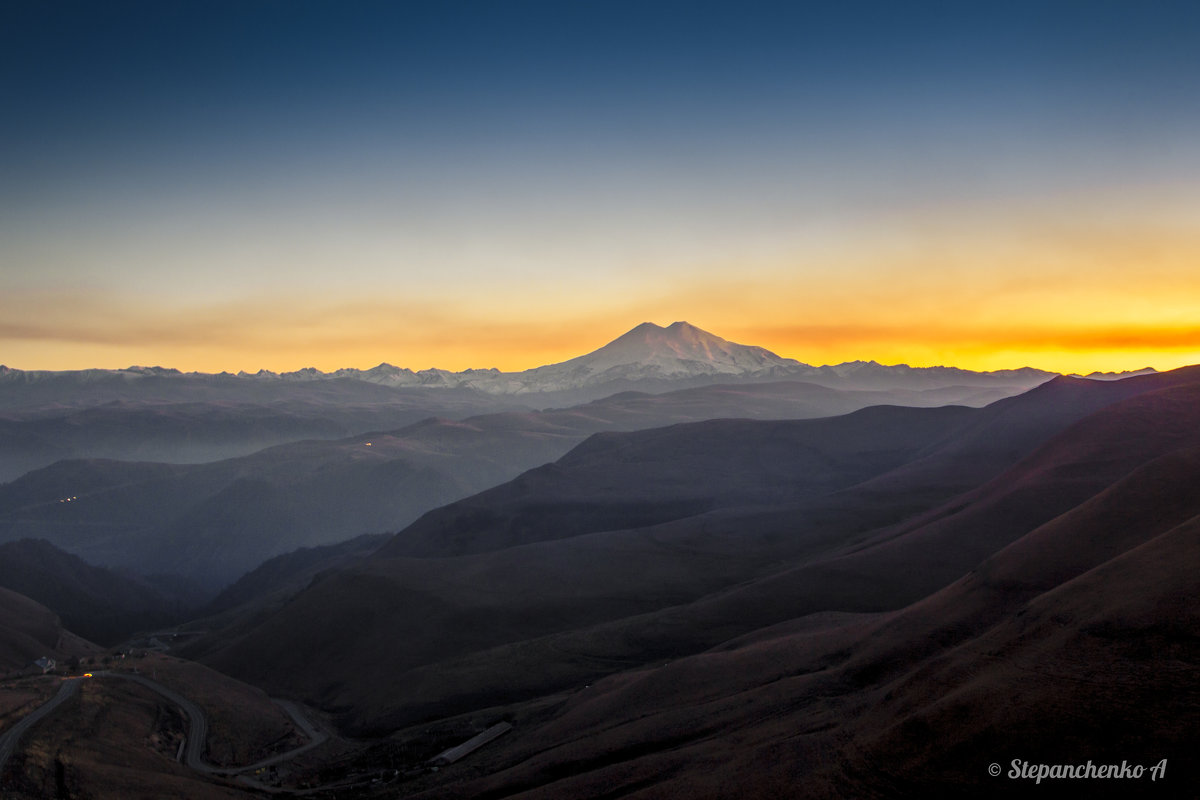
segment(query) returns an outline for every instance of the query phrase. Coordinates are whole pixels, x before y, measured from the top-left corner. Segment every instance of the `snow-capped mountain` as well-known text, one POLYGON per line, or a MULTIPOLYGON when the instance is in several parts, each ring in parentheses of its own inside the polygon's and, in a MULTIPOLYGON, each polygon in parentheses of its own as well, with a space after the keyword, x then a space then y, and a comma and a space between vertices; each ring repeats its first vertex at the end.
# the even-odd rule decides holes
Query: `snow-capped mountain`
MULTIPOLYGON (((665 328, 649 322, 643 323, 595 351, 566 361, 517 372, 506 373, 495 369, 471 369, 460 372, 430 369, 415 372, 385 363, 368 370, 341 369, 329 376, 349 377, 389 386, 466 387, 492 394, 522 394, 569 391, 618 382, 677 381, 725 377, 739 379, 794 378, 801 375, 816 375, 820 371, 792 359, 781 357, 763 348, 730 342, 680 320, 665 328)), ((300 373, 286 373, 278 378, 291 379, 300 373)))
POLYGON ((793 359, 783 358, 761 347, 736 344, 702 330, 682 320, 664 328, 647 321, 596 351, 564 362, 532 369, 520 374, 524 380, 536 385, 555 385, 559 389, 615 380, 635 380, 651 378, 687 378, 722 375, 741 377, 776 377, 810 372, 814 369, 793 359))
POLYGON ((745 381, 799 380, 839 389, 924 391, 952 386, 1004 387, 1018 392, 1051 378, 1054 374, 1030 368, 981 373, 949 367, 914 368, 903 364, 888 366, 872 361, 855 361, 833 366, 815 367, 759 347, 733 343, 681 320, 665 327, 646 321, 595 351, 561 362, 518 372, 504 372, 494 369, 469 369, 458 373, 436 368, 417 371, 384 363, 366 370, 348 368, 326 373, 312 367, 286 373, 267 372, 207 375, 157 367, 132 367, 122 370, 87 370, 72 372, 22 371, 0 366, 0 386, 11 392, 41 386, 44 391, 69 391, 71 385, 88 386, 98 402, 105 402, 104 384, 123 386, 118 398, 124 398, 141 383, 161 394, 168 384, 183 398, 199 387, 220 386, 225 392, 240 384, 247 388, 289 385, 311 386, 330 381, 395 389, 435 389, 460 390, 528 402, 582 402, 625 390, 657 392, 709 384, 745 381))

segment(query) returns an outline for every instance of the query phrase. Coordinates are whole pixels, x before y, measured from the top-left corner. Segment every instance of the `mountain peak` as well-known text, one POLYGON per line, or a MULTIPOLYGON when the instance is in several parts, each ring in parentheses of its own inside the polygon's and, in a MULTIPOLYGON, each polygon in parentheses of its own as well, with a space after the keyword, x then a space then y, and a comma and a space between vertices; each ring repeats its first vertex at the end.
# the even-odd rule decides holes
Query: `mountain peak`
POLYGON ((685 321, 675 321, 665 328, 652 322, 643 322, 611 342, 606 347, 627 340, 651 341, 656 343, 673 342, 699 341, 703 340, 722 343, 729 345, 734 344, 722 338, 701 329, 685 321))
POLYGON ((744 376, 769 374, 773 371, 799 366, 798 362, 780 357, 763 348, 737 344, 707 332, 685 321, 677 321, 665 328, 651 322, 644 322, 595 351, 568 361, 534 370, 539 376, 562 371, 578 378, 585 376, 592 380, 636 380, 650 378, 682 378, 717 375, 744 376))

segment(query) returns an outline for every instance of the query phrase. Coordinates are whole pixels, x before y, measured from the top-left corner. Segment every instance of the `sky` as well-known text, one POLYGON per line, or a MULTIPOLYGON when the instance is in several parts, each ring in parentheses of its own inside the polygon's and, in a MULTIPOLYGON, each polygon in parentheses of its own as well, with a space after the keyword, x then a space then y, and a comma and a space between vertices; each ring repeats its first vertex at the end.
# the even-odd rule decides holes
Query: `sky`
POLYGON ((814 364, 856 360, 993 369, 1033 366, 1067 373, 1200 364, 1200 4, 1193 2, 903 2, 459 2, 265 0, 73 3, 13 0, 0 5, 0 363, 23 369, 119 368, 139 363, 202 371, 396 366, 519 370, 582 355, 644 321, 686 321, 725 338, 814 364))

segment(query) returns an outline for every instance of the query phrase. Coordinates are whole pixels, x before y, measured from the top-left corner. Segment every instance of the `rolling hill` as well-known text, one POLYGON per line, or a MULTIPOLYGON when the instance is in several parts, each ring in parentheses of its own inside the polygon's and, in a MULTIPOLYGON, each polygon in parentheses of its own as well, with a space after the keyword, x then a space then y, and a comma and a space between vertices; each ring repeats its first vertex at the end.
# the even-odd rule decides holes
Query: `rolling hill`
POLYGON ((73 657, 91 656, 99 652, 99 648, 63 628, 61 621, 53 611, 25 596, 5 588, 0 588, 0 668, 6 672, 17 672, 27 669, 37 659, 48 657, 64 662, 73 657))
POLYGON ((20 540, 0 545, 0 586, 24 595, 53 610, 61 619, 65 627, 91 641, 104 645, 116 644, 135 631, 151 629, 181 621, 190 609, 177 597, 167 597, 158 589, 110 570, 94 566, 43 541, 20 540))
MULTIPOLYGON (((1006 547, 1111 490, 1123 499, 1134 496, 1120 483, 1165 456, 1164 471, 1183 469, 1169 457, 1200 444, 1200 388, 1194 369, 1130 379, 1121 388, 1070 381, 1026 394, 1030 414, 991 413, 990 436, 974 425, 988 409, 872 409, 835 420, 784 423, 718 422, 595 437, 555 464, 468 500, 431 512, 359 566, 323 575, 266 621, 226 638, 217 632, 194 651, 211 663, 249 680, 336 710, 350 730, 377 733, 468 710, 517 703, 582 686, 600 677, 696 654, 759 630, 816 615, 851 615, 848 629, 914 604, 948 586, 1006 547), (957 478, 932 492, 929 467, 941 452, 958 461, 969 457, 973 446, 993 473, 1005 457, 1010 466, 964 493, 957 478), (1070 425, 1061 393, 1092 390, 1099 409, 1070 425), (1049 428, 1056 419, 1060 431, 1041 444, 1030 431, 1049 428), (922 413, 939 425, 913 425, 922 413), (996 440, 1017 444, 998 452, 996 440), (910 479, 916 500, 902 489, 910 479), (821 436, 828 450, 812 449, 821 436), (841 458, 846 472, 831 471, 841 458)), ((841 624, 821 623, 835 637, 848 635, 841 624)))
MULTIPOLYGON (((809 614, 743 635, 714 649, 658 666, 618 674, 573 693, 552 720, 494 750, 466 781, 446 781, 423 797, 582 797, 621 796, 776 797, 796 790, 815 798, 959 795, 1008 798, 1029 790, 1034 782, 1009 776, 1015 763, 1084 765, 1169 765, 1164 781, 1086 781, 1088 793, 1104 797, 1185 797, 1197 789, 1193 736, 1200 719, 1200 695, 1191 676, 1200 657, 1200 618, 1195 601, 1200 563, 1200 501, 1193 489, 1200 476, 1200 449, 1186 445, 1153 459, 1087 501, 1021 537, 951 584, 911 605, 886 614, 809 614), (987 772, 992 762, 1002 765, 996 777, 987 772)), ((1051 780, 1035 788, 1055 796, 1075 796, 1081 781, 1051 780)))
MULTIPOLYGON (((276 446, 243 457, 204 464, 173 464, 103 460, 65 460, 0 486, 0 541, 41 537, 89 562, 144 574, 178 574, 214 592, 265 560, 297 548, 330 544, 363 534, 399 530, 427 511, 504 482, 529 469, 557 459, 594 432, 631 430, 718 417, 799 418, 830 416, 888 401, 917 406, 937 405, 959 392, 849 392, 796 382, 715 385, 657 395, 626 393, 568 409, 488 414, 460 420, 430 419, 393 431, 369 433, 332 441, 305 441, 276 446)), ((980 401, 976 388, 962 400, 980 401)))

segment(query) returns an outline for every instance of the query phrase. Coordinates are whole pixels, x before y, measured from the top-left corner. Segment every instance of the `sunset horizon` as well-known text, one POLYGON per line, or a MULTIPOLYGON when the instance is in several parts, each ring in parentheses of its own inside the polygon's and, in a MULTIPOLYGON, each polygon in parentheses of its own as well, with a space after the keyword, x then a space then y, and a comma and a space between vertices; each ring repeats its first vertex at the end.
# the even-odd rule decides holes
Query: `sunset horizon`
POLYGON ((1200 696, 1200 1, 1108 0, 20 0, 0 4, 0 788, 3 800, 262 797, 762 800, 1061 795, 1200 797, 1200 696))
MULTIPOLYGON (((424 352, 464 354, 440 363, 418 354, 406 361, 403 347, 394 348, 399 355, 386 355, 383 345, 373 347, 379 358, 353 358, 361 349, 332 348, 319 359, 312 354, 325 352, 325 347, 307 347, 301 356, 273 360, 242 352, 226 360, 190 360, 186 348, 177 348, 182 359, 175 361, 160 359, 87 361, 75 351, 76 360, 49 367, 39 364, 3 363, 6 368, 30 372, 67 372, 93 369, 122 370, 133 367, 170 369, 185 373, 289 373, 311 368, 327 373, 342 369, 364 370, 383 365, 416 371, 435 369, 457 372, 495 369, 509 374, 567 361, 597 350, 640 324, 649 323, 665 328, 678 320, 663 317, 608 331, 571 330, 569 337, 547 325, 539 332, 526 326, 497 332, 493 330, 477 338, 436 344, 424 352), (531 346, 499 356, 472 358, 473 353, 497 352, 495 341, 531 342, 531 346)), ((822 345, 814 346, 803 340, 789 345, 809 330, 801 326, 798 334, 787 329, 746 327, 744 336, 730 336, 712 326, 695 325, 706 332, 736 344, 763 348, 776 355, 815 367, 857 362, 875 362, 886 366, 945 367, 981 372, 1033 369, 1062 374, 1119 373, 1148 369, 1164 371, 1200 363, 1200 357, 1171 357, 1136 348, 1088 353, 1069 351, 1047 357, 1048 347, 1026 350, 1009 346, 989 351, 979 346, 942 349, 927 344, 907 350, 911 354, 929 354, 922 360, 893 345, 840 358, 837 354, 850 351, 822 345), (1133 354, 1160 355, 1158 364, 1133 354), (961 354, 957 360, 936 355, 945 351, 961 354), (806 353, 832 353, 826 358, 805 357, 806 353), (766 344, 770 338, 782 344, 766 344)), ((1076 333, 1074 338, 1087 338, 1088 332, 1076 333)), ((1097 334, 1119 339, 1123 334, 1097 334)))
POLYGON ((783 5, 663 2, 555 4, 308 3, 36 5, 7 9, 0 20, 11 33, 0 84, 11 121, 0 134, 0 361, 16 368, 58 370, 157 364, 192 372, 362 368, 385 362, 412 368, 521 370, 580 356, 642 321, 686 319, 720 336, 815 365, 861 360, 993 370, 1031 367, 1059 372, 1168 369, 1200 361, 1200 114, 1194 101, 1200 56, 1194 46, 1195 10, 1186 4, 860 4, 852 8, 783 5))

